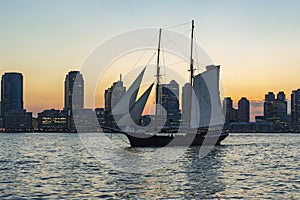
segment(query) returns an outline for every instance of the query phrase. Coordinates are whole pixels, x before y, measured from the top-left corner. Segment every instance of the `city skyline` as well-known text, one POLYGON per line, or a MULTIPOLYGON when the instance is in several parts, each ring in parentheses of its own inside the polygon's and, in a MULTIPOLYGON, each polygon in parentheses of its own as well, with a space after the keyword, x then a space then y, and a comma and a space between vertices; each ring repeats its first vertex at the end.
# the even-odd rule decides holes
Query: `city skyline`
MULTIPOLYGON (((75 80, 77 74, 79 75, 79 79, 77 85, 79 84, 80 90, 82 90, 79 96, 81 96, 77 106, 79 108, 85 108, 92 109, 101 108, 105 108, 105 103, 100 106, 88 107, 84 105, 85 93, 83 89, 84 87, 84 78, 80 71, 72 70, 67 72, 64 79, 61 83, 64 87, 62 94, 63 98, 63 107, 59 108, 51 106, 35 112, 22 105, 22 108, 27 109, 31 112, 33 112, 33 117, 37 117, 37 114, 45 110, 53 109, 62 110, 70 109, 72 104, 71 99, 71 95, 69 98, 67 94, 71 92, 71 88, 68 89, 68 77, 71 76, 75 80)), ((272 93, 272 95, 274 91, 269 91, 262 95, 262 100, 256 100, 250 99, 246 96, 242 96, 238 99, 235 99, 229 96, 224 96, 224 99, 219 99, 222 101, 227 98, 230 98, 232 101, 232 108, 238 109, 239 105, 239 101, 245 98, 249 100, 250 112, 249 120, 254 122, 256 116, 264 115, 264 109, 265 95, 272 93)), ((290 94, 285 91, 278 91, 278 94, 282 93, 287 96, 285 96, 287 103, 287 113, 291 115, 291 96, 295 90, 296 92, 300 86, 299 87, 292 90, 290 94)), ((20 72, 5 72, 2 76, 9 74, 20 74, 22 77, 22 81, 27 78, 20 72)), ((181 96, 183 91, 184 85, 179 85, 179 95, 181 96)), ((103 101, 105 101, 106 91, 111 88, 108 88, 102 91, 103 95, 103 101)), ((124 84, 120 79, 109 83, 112 85, 119 83, 120 81, 124 84)), ((145 114, 151 113, 150 108, 151 105, 147 104, 148 106, 145 114)), ((182 102, 183 98, 179 97, 180 104, 179 105, 182 110, 182 102)), ((128 87, 128 85, 124 85, 124 88, 128 87)), ((25 87, 24 83, 21 84, 25 87)), ((122 77, 122 74, 118 75, 122 77)), ((164 85, 169 85, 165 83, 164 85)), ((24 92, 24 96, 26 95, 24 92)))
MULTIPOLYGON (((216 64, 221 64, 221 79, 223 83, 225 96, 231 96, 235 103, 245 95, 251 102, 251 111, 262 113, 263 96, 269 91, 279 92, 284 91, 289 94, 300 86, 297 82, 300 61, 297 55, 300 47, 298 36, 300 32, 299 14, 297 10, 300 2, 294 1, 287 3, 280 1, 272 1, 272 3, 258 1, 244 2, 228 1, 224 2, 220 1, 198 2, 169 1, 161 2, 159 7, 152 2, 146 1, 142 4, 132 1, 131 3, 119 1, 108 2, 94 1, 85 2, 79 1, 63 1, 55 3, 48 1, 41 2, 29 0, 24 2, 8 1, 2 1, 0 9, 0 22, 4 30, 0 33, 2 44, 0 48, 1 55, 0 68, 0 73, 15 71, 23 73, 24 79, 24 106, 35 115, 42 110, 51 108, 62 109, 64 105, 63 81, 67 72, 73 70, 79 70, 84 60, 95 47, 115 34, 136 28, 145 27, 167 27, 195 19, 197 40, 203 47, 216 64), (153 18, 152 10, 157 10, 157 15, 153 18), (115 13, 107 12, 113 8, 115 13), (171 5, 173 9, 168 9, 171 5)), ((113 74, 112 78, 115 82, 118 78, 119 74, 113 74)), ((99 103, 99 107, 104 105, 103 100, 99 103)), ((86 107, 94 107, 87 102, 86 107)), ((290 101, 290 94, 286 97, 290 101)))
MULTIPOLYGON (((215 103, 215 110, 221 102, 219 102, 219 78, 220 66, 214 66, 210 65, 206 67, 206 71, 194 77, 193 89, 200 108, 193 107, 192 110, 199 109, 199 112, 187 111, 195 104, 189 105, 189 101, 185 95, 189 89, 189 84, 187 83, 181 86, 173 79, 167 84, 161 84, 161 104, 165 110, 167 115, 165 127, 179 127, 181 123, 184 126, 190 123, 199 125, 204 128, 209 124, 217 124, 224 123, 224 129, 236 132, 256 132, 260 131, 265 132, 284 132, 288 131, 299 132, 299 115, 300 111, 299 100, 299 93, 300 89, 294 90, 291 94, 291 112, 288 112, 288 105, 285 92, 281 91, 276 94, 269 91, 265 96, 263 106, 263 114, 255 115, 255 121, 250 119, 250 102, 246 97, 242 97, 238 102, 238 106, 236 109, 230 96, 223 99, 223 106, 219 107, 221 112, 214 119, 210 118, 211 114, 216 112, 208 109, 210 104, 215 103), (188 122, 187 115, 195 116, 191 113, 206 117, 188 122), (207 84, 211 85, 211 90, 208 91, 207 84), (207 101, 206 97, 210 97, 212 101, 207 101), (224 112, 225 122, 222 116, 224 112), (180 94, 180 87, 183 89, 180 94)), ((105 101, 105 107, 86 108, 84 105, 84 76, 78 71, 69 71, 66 76, 64 82, 65 104, 64 109, 60 110, 48 108, 38 113, 38 118, 32 118, 32 112, 27 112, 25 107, 23 107, 23 77, 22 73, 11 72, 3 74, 1 80, 1 112, 0 125, 6 132, 17 131, 28 131, 30 132, 38 130, 47 132, 58 131, 76 132, 73 115, 73 113, 81 113, 80 121, 88 123, 87 130, 98 130, 96 126, 92 124, 90 119, 96 116, 99 123, 109 127, 118 127, 111 114, 116 105, 120 105, 120 99, 126 98, 128 91, 133 89, 131 85, 127 91, 122 78, 122 73, 119 80, 112 83, 112 85, 104 91, 105 101)), ((155 115, 146 108, 140 111, 141 120, 134 123, 144 126, 151 121, 151 116, 164 115, 157 110, 155 115)), ((147 68, 144 68, 132 85, 141 84, 143 75, 147 68)), ((138 94, 136 91, 134 100, 138 94)), ((147 89, 149 95, 151 90, 147 89)))

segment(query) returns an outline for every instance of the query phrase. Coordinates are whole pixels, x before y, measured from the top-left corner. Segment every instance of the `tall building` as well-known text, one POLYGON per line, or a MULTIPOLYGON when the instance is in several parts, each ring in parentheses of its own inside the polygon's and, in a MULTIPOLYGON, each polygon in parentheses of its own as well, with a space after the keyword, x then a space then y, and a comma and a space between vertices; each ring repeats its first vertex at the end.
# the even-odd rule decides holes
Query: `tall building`
POLYGON ((6 73, 2 76, 1 85, 1 116, 4 117, 5 113, 12 110, 23 110, 23 75, 20 73, 16 73, 12 72, 14 73, 6 73))
POLYGON ((84 107, 84 82, 82 74, 78 71, 71 71, 66 75, 65 80, 65 89, 64 94, 65 92, 64 98, 65 96, 64 101, 65 101, 64 110, 81 109, 85 108, 84 107))
POLYGON ((112 110, 120 100, 126 92, 126 87, 124 87, 123 82, 120 74, 120 80, 116 82, 114 82, 112 86, 106 90, 105 91, 104 95, 105 103, 105 122, 107 126, 114 127, 116 128, 116 124, 111 113, 112 110))
POLYGON ((241 122, 249 122, 250 120, 249 121, 250 115, 250 105, 249 100, 245 97, 243 97, 239 100, 238 105, 238 121, 241 122))
POLYGON ((225 97, 223 101, 223 110, 225 117, 225 124, 231 123, 233 122, 237 122, 238 120, 238 110, 236 110, 233 106, 233 102, 231 98, 232 97, 225 97))
POLYGON ((3 119, 3 126, 7 132, 15 132, 28 131, 32 131, 32 112, 26 112, 23 107, 23 75, 20 73, 11 72, 13 73, 6 73, 2 76, 1 85, 1 115, 3 119))
POLYGON ((167 120, 165 126, 174 127, 179 127, 180 123, 180 118, 181 118, 180 114, 179 103, 179 84, 174 80, 173 80, 168 84, 162 84, 161 101, 162 105, 167 112, 167 120))
POLYGON ((66 75, 64 83, 65 87, 64 96, 64 112, 66 112, 67 116, 67 123, 68 131, 71 132, 76 132, 76 130, 73 115, 73 111, 76 110, 80 110, 84 108, 84 82, 82 74, 78 71, 71 71, 66 75))
POLYGON ((296 132, 300 132, 300 89, 292 91, 291 98, 291 127, 292 131, 296 132))
POLYGON ((104 97, 105 99, 105 111, 107 112, 111 112, 111 111, 116 105, 126 92, 126 87, 124 87, 122 79, 120 77, 120 80, 116 82, 114 82, 112 86, 106 90, 105 91, 104 97))
POLYGON ((275 124, 277 131, 282 131, 286 129, 287 127, 287 102, 285 98, 285 94, 283 92, 279 92, 277 95, 277 98, 275 98, 275 96, 273 92, 269 92, 269 93, 265 95, 264 110, 264 117, 265 121, 269 122, 273 122, 275 124))

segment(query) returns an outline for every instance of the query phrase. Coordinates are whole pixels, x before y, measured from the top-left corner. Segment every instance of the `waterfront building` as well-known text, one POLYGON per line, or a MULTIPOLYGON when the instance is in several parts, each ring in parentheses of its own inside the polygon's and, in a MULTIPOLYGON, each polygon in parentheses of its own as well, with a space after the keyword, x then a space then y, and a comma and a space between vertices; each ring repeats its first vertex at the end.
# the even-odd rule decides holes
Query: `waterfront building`
POLYGON ((250 105, 249 100, 245 97, 243 97, 239 100, 238 105, 238 121, 241 122, 249 122, 250 120, 250 105))
POLYGON ((1 84, 1 112, 3 127, 6 131, 11 132, 32 131, 32 113, 24 111, 23 102, 23 76, 21 73, 13 72, 9 72, 2 75, 1 84))
POLYGON ((266 122, 270 122, 274 123, 276 127, 276 131, 285 131, 287 128, 287 102, 285 96, 286 95, 282 92, 280 92, 277 94, 277 98, 275 98, 275 96, 273 92, 269 92, 269 93, 265 95, 264 110, 264 117, 266 122))
POLYGON ((96 108, 95 110, 97 119, 100 125, 103 125, 105 122, 105 112, 104 108, 96 108))
POLYGON ((124 95, 126 92, 126 86, 125 88, 122 80, 122 76, 120 74, 120 80, 116 82, 114 82, 110 88, 106 89, 104 94, 105 104, 105 122, 107 126, 114 127, 116 128, 116 125, 112 115, 111 116, 111 112, 112 110, 124 95))
POLYGON ((26 112, 26 110, 10 110, 4 113, 4 128, 6 132, 29 132, 33 131, 32 120, 32 112, 26 112))
POLYGON ((255 122, 259 123, 260 122, 264 122, 265 120, 264 116, 255 116, 255 122))
POLYGON ((64 85, 65 83, 64 100, 64 110, 81 109, 85 108, 84 107, 84 82, 82 74, 78 71, 71 71, 66 75, 64 85))
POLYGON ((229 124, 226 125, 226 129, 230 131, 230 132, 239 133, 256 133, 254 132, 261 133, 266 133, 275 132, 276 128, 274 123, 270 122, 266 122, 262 121, 263 122, 233 122, 229 124))
POLYGON ((179 106, 179 84, 174 80, 173 80, 168 84, 162 84, 161 97, 161 101, 162 105, 166 111, 167 118, 165 125, 165 127, 179 127, 180 125, 180 118, 181 118, 179 106))
POLYGON ((65 87, 64 92, 64 112, 66 113, 67 117, 67 121, 68 131, 71 132, 76 132, 76 128, 74 123, 73 114, 74 110, 83 109, 84 107, 84 84, 83 75, 78 71, 71 71, 66 75, 64 83, 65 87))
POLYGON ((94 132, 99 130, 99 124, 97 120, 95 112, 93 109, 89 109, 85 108, 86 109, 77 109, 73 110, 73 117, 74 123, 76 126, 76 131, 80 133, 89 132, 94 132))
POLYGON ((300 132, 300 89, 299 89, 292 91, 291 98, 291 127, 292 131, 296 132, 300 132))
POLYGON ((67 113, 64 111, 57 110, 53 109, 49 110, 44 110, 43 112, 39 113, 38 114, 38 119, 37 117, 38 125, 38 129, 39 131, 48 132, 67 132, 68 130, 67 117, 67 113))
POLYGON ((225 124, 231 123, 233 122, 237 122, 238 120, 238 110, 233 107, 233 102, 231 98, 232 97, 225 97, 223 101, 223 111, 225 115, 225 124))
POLYGON ((1 84, 1 116, 4 117, 5 113, 11 110, 23 110, 23 75, 20 73, 12 72, 10 73, 6 73, 2 75, 1 84))

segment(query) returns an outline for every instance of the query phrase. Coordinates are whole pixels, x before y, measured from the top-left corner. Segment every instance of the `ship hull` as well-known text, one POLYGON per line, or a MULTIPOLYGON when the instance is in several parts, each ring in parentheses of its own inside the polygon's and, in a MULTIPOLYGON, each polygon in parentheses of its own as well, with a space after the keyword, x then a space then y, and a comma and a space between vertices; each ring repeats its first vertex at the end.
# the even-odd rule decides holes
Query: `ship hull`
POLYGON ((223 132, 219 135, 215 135, 209 136, 198 134, 192 134, 178 135, 174 134, 174 135, 170 134, 160 135, 148 135, 141 133, 127 133, 125 134, 130 142, 131 147, 154 147, 175 146, 191 146, 212 145, 220 145, 221 141, 223 141, 229 134, 225 132, 223 132))

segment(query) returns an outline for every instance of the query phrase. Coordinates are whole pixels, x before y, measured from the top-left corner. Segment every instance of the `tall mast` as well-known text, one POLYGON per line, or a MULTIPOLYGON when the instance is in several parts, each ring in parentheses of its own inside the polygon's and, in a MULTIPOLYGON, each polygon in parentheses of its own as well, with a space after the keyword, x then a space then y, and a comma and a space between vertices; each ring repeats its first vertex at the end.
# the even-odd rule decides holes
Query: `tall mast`
POLYGON ((188 109, 187 107, 188 111, 188 124, 190 128, 192 117, 191 115, 192 111, 191 113, 192 106, 193 86, 194 74, 193 57, 193 47, 194 31, 194 20, 192 20, 192 26, 191 37, 191 41, 190 58, 190 69, 187 71, 190 71, 190 81, 189 96, 190 94, 188 109))
POLYGON ((157 58, 157 64, 156 81, 156 105, 157 103, 156 108, 155 115, 157 116, 159 113, 160 115, 159 110, 157 105, 161 103, 160 100, 160 75, 161 77, 160 72, 160 51, 161 35, 161 27, 159 30, 159 37, 157 53, 158 53, 157 58))
POLYGON ((192 24, 191 39, 191 45, 190 60, 190 82, 191 86, 193 85, 194 73, 193 58, 193 48, 194 32, 194 20, 192 20, 192 24))

